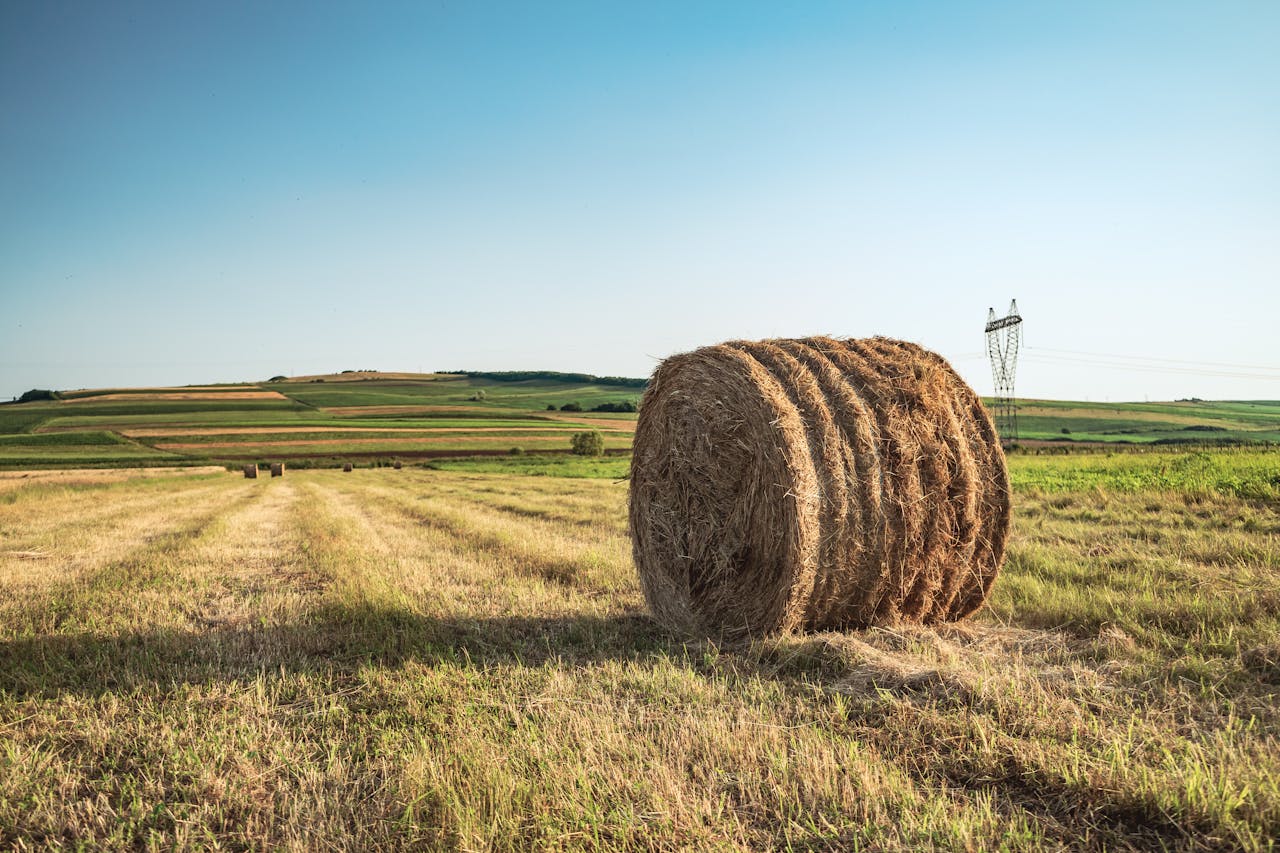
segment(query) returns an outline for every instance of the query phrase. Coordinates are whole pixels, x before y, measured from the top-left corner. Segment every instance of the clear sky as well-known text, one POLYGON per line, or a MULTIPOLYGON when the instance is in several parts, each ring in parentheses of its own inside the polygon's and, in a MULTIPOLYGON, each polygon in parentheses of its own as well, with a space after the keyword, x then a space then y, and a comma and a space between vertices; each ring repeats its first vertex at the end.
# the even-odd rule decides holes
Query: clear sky
POLYGON ((1002 313, 1014 296, 1026 320, 1018 395, 1081 399, 1280 398, 1280 2, 730 2, 94 3, 15 0, 0 5, 0 398, 29 389, 200 383, 352 369, 548 369, 645 376, 669 353, 736 337, 885 334, 915 340, 948 356, 981 393, 992 390, 981 331, 990 305, 1002 313))

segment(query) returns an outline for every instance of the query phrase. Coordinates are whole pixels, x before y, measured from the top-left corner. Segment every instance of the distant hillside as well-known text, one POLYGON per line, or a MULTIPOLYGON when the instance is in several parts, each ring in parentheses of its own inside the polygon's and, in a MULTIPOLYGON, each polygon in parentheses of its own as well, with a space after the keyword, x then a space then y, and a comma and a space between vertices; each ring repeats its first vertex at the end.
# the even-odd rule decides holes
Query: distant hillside
MULTIPOLYGON (((278 461, 325 465, 351 461, 373 464, 394 459, 421 460, 452 457, 568 453, 574 431, 600 429, 609 452, 628 453, 645 379, 547 371, 455 371, 426 374, 363 370, 301 377, 274 377, 266 382, 162 388, 108 388, 36 393, 28 401, 0 405, 0 468, 92 466, 178 465, 278 461)), ((1027 447, 1132 446, 1175 445, 1280 444, 1280 401, 1184 401, 1149 403, 1104 403, 1023 399, 1018 401, 1019 442, 1027 447)))
POLYGON ((566 373, 551 371, 498 371, 494 372, 476 371, 440 371, 441 374, 459 375, 502 382, 542 381, 568 383, 593 384, 644 389, 649 381, 643 378, 608 376, 598 376, 581 373, 566 373))
POLYGON ((1173 402, 1112 403, 1023 399, 1017 401, 1018 435, 1020 441, 1041 441, 1065 444, 1078 442, 1124 444, 1184 445, 1280 443, 1280 401, 1223 401, 1185 400, 1173 402))

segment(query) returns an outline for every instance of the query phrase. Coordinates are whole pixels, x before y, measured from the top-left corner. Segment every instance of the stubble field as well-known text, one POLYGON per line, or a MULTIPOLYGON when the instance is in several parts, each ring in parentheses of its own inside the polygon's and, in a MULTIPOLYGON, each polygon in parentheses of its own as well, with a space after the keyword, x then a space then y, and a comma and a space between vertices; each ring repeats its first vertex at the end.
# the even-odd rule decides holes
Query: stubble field
POLYGON ((434 848, 483 849, 1269 849, 1280 832, 1280 483, 1273 453, 1014 459, 1015 537, 991 605, 968 625, 828 634, 728 646, 667 633, 647 619, 630 560, 625 523, 626 484, 610 479, 428 470, 305 471, 254 481, 208 471, 182 476, 30 481, 0 492, 0 845, 22 847, 434 848))

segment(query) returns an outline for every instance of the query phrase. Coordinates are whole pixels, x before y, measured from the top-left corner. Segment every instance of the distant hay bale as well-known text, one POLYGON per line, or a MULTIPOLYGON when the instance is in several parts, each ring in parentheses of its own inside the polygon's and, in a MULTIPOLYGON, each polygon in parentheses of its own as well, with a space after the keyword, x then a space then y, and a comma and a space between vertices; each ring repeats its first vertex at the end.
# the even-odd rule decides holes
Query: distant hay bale
POLYGON ((394 470, 402 470, 402 462, 399 460, 395 460, 393 463, 394 470))
POLYGON ((816 338, 726 343, 667 358, 655 371, 640 407, 631 465, 629 514, 634 556, 647 602, 658 619, 679 629, 731 638, 814 630, 835 630, 905 622, 933 623, 964 618, 982 607, 1002 563, 1010 521, 1009 481, 1004 457, 990 417, 979 398, 941 357, 914 344, 884 338, 846 339, 816 338))
POLYGON ((246 479, 257 479, 258 468, 256 464, 247 464, 243 466, 243 474, 246 479))
POLYGON ((352 463, 348 462, 343 464, 343 472, 353 472, 353 467, 352 463))
POLYGON ((281 477, 284 473, 284 463, 272 463, 270 467, 271 477, 281 477))

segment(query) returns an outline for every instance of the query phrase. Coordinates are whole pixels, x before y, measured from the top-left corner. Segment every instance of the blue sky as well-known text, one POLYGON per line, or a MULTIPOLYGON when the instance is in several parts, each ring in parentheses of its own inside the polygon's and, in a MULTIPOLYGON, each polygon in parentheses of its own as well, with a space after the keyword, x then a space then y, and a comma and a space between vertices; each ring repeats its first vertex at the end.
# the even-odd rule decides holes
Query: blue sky
POLYGON ((884 334, 915 340, 948 356, 980 392, 992 390, 980 327, 1015 296, 1027 323, 1018 395, 1081 399, 1280 398, 1280 3, 972 3, 113 3, 10 2, 0 7, 0 399, 29 389, 229 381, 345 369, 551 369, 645 376, 667 354, 735 337, 884 334))

